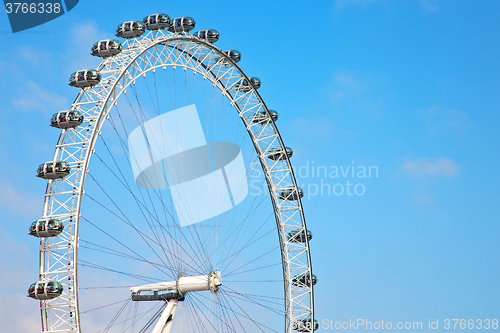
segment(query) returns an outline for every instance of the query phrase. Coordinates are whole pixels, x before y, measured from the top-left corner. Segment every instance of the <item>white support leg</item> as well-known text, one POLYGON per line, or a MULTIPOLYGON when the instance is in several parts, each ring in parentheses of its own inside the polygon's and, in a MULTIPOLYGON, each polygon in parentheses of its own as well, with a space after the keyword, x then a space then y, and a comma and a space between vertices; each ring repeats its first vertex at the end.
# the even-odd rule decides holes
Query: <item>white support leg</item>
POLYGON ((171 314, 171 320, 168 320, 165 325, 163 329, 162 333, 170 333, 171 328, 175 314, 175 312, 177 308, 178 300, 170 300, 169 303, 174 301, 175 303, 172 309, 171 314))
POLYGON ((178 300, 174 299, 173 299, 168 302, 168 303, 157 322, 152 332, 153 333, 169 333, 173 319, 174 314, 178 304, 178 300), (172 318, 169 317, 172 315, 172 318), (171 320, 168 319, 170 318, 171 320))

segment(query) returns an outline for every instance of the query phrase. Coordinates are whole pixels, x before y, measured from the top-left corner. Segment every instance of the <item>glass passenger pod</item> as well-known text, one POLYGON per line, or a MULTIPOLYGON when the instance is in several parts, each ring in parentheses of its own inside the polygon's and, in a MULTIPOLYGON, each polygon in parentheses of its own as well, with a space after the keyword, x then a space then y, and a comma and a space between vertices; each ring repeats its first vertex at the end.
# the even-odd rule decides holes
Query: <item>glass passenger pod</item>
POLYGON ((28 297, 39 300, 45 300, 57 298, 61 295, 63 291, 63 287, 61 283, 56 281, 41 281, 31 284, 28 290, 28 297))
POLYGON ((283 190, 279 192, 279 196, 281 199, 290 201, 294 200, 298 200, 298 199, 303 197, 304 196, 304 192, 302 188, 298 187, 298 192, 291 188, 283 190))
POLYGON ((53 237, 58 235, 64 230, 64 226, 61 220, 57 219, 43 219, 36 221, 31 224, 29 230, 29 234, 36 237, 53 237))
MULTIPOLYGON (((235 50, 228 50, 222 52, 227 55, 233 63, 236 63, 240 61, 241 59, 241 54, 239 51, 235 50)), ((230 62, 227 58, 223 57, 217 57, 217 60, 222 62, 224 64, 229 64, 230 62)))
POLYGON ((318 330, 320 325, 318 321, 316 320, 313 321, 309 318, 300 320, 294 322, 293 326, 293 330, 300 332, 309 332, 318 330))
POLYGON ((305 287, 305 286, 309 287, 313 286, 317 284, 317 280, 316 276, 312 273, 312 278, 311 280, 311 275, 308 273, 305 273, 297 275, 292 279, 292 283, 294 286, 301 287, 305 287))
POLYGON ((69 80, 69 85, 75 87, 85 88, 97 85, 102 79, 101 74, 97 70, 91 69, 82 70, 72 73, 69 80))
POLYGON ((64 161, 50 161, 40 165, 37 170, 37 177, 45 179, 58 179, 63 178, 69 174, 71 170, 68 162, 64 161))
POLYGON ((205 29, 207 30, 202 30, 195 33, 193 35, 197 37, 210 43, 214 43, 218 41, 219 39, 219 32, 215 30, 211 29, 205 29))
POLYGON ((168 28, 168 31, 173 32, 186 32, 190 31, 194 28, 196 23, 195 22, 193 18, 189 17, 178 17, 180 18, 176 18, 172 21, 172 25, 168 28))
POLYGON ((274 148, 269 150, 268 153, 267 158, 268 158, 275 161, 278 160, 285 160, 285 152, 286 152, 286 156, 289 158, 291 158, 293 154, 293 150, 289 147, 285 147, 285 151, 284 153, 283 150, 280 148, 274 148))
POLYGON ((235 88, 237 91, 246 92, 250 91, 252 88, 256 89, 260 88, 261 84, 261 80, 256 77, 252 77, 248 79, 250 80, 244 79, 243 78, 235 84, 235 88))
POLYGON ((121 24, 117 27, 116 31, 116 35, 117 37, 126 38, 135 38, 140 36, 145 33, 146 29, 146 25, 142 22, 136 21, 129 21, 121 24))
POLYGON ((102 40, 93 44, 91 51, 91 55, 98 57, 106 57, 113 56, 119 54, 122 50, 122 45, 119 41, 111 39, 106 39, 108 40, 102 40))
POLYGON ((311 231, 307 230, 308 231, 305 231, 301 229, 291 230, 287 235, 287 237, 290 242, 299 243, 304 243, 311 240, 313 236, 311 231))
POLYGON ((239 62, 241 59, 241 53, 239 51, 235 50, 228 50, 223 52, 235 63, 239 62))
POLYGON ((52 116, 50 126, 62 129, 73 128, 77 127, 77 126, 81 125, 84 120, 83 114, 79 111, 73 110, 68 111, 61 111, 57 113, 52 116))
POLYGON ((170 18, 167 14, 154 14, 146 16, 143 20, 143 22, 146 27, 146 29, 151 30, 158 30, 170 27, 172 23, 171 19, 170 18))
POLYGON ((277 121, 279 117, 278 112, 274 110, 269 110, 269 114, 271 117, 269 118, 265 110, 262 111, 258 112, 257 112, 253 115, 252 120, 253 123, 261 124, 265 124, 270 123, 272 118, 273 123, 277 121))

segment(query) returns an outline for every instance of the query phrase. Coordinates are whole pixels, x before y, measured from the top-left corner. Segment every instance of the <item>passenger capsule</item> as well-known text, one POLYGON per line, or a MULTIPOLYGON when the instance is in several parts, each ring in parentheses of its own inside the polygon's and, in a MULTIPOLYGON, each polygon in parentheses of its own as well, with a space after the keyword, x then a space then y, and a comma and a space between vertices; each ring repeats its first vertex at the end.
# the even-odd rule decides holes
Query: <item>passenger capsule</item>
POLYGON ((267 159, 268 158, 275 161, 278 160, 286 160, 285 153, 288 158, 291 158, 293 154, 293 150, 291 148, 287 147, 285 147, 285 151, 284 151, 280 148, 274 148, 269 150, 267 155, 267 159))
POLYGON ((63 231, 64 227, 63 223, 58 219, 43 219, 36 221, 31 224, 29 230, 29 234, 36 237, 53 237, 59 235, 63 231))
POLYGON ((202 30, 195 33, 193 35, 197 37, 210 43, 214 43, 218 41, 219 39, 219 32, 215 30, 211 29, 205 29, 207 30, 202 30))
POLYGON ((98 57, 106 57, 113 56, 119 54, 122 50, 122 45, 119 41, 111 39, 106 39, 108 40, 102 40, 93 44, 91 51, 91 55, 98 57))
POLYGON ((148 30, 158 30, 170 27, 172 23, 171 19, 170 18, 167 14, 153 14, 148 16, 143 19, 143 22, 148 30))
POLYGON ((41 281, 31 284, 28 290, 28 297, 39 300, 45 300, 57 298, 61 295, 63 291, 63 287, 61 283, 56 281, 41 281))
POLYGON ((235 90, 239 91, 244 92, 250 91, 252 88, 256 89, 260 88, 261 84, 261 80, 256 77, 252 77, 248 80, 250 80, 250 82, 247 81, 247 79, 242 79, 235 84, 235 90))
POLYGON ((291 188, 283 190, 279 192, 279 196, 281 199, 290 201, 294 200, 298 200, 298 199, 303 197, 304 195, 303 189, 299 187, 298 190, 298 196, 297 193, 294 189, 291 188))
POLYGON ((45 179, 54 179, 63 178, 70 173, 71 169, 68 162, 64 161, 50 161, 40 165, 37 171, 37 177, 45 179))
POLYGON ((72 73, 69 80, 69 85, 75 87, 85 88, 97 85, 102 79, 101 74, 96 70, 90 69, 85 70, 81 70, 77 72, 72 73))
POLYGON ((83 114, 79 111, 73 110, 68 111, 61 111, 57 113, 52 116, 50 126, 62 129, 72 128, 76 127, 83 123, 84 118, 83 114))
POLYGON ((253 123, 262 124, 270 123, 272 118, 273 123, 274 122, 278 121, 279 116, 276 110, 269 110, 269 113, 270 117, 268 117, 267 113, 264 109, 263 111, 257 112, 253 114, 252 121, 253 123))
POLYGON ((168 31, 173 32, 186 32, 190 31, 194 28, 196 23, 195 22, 193 18, 189 17, 180 17, 174 19, 171 26, 168 29, 168 31))
POLYGON ((121 24, 117 27, 116 31, 116 35, 117 37, 126 38, 133 38, 138 37, 145 33, 146 29, 146 27, 144 23, 139 21, 129 21, 121 24))
MULTIPOLYGON (((241 53, 240 51, 232 50, 223 51, 223 53, 229 57, 234 63, 236 63, 241 60, 241 53)), ((229 64, 229 62, 226 57, 218 57, 217 61, 218 60, 221 61, 226 64, 229 64)))
POLYGON ((305 231, 301 229, 291 230, 287 235, 287 237, 288 241, 296 243, 304 243, 311 240, 313 236, 310 230, 305 231))
POLYGON ((300 332, 310 332, 312 328, 312 331, 318 330, 320 325, 318 321, 316 320, 313 321, 310 318, 299 320, 293 323, 293 330, 300 332), (311 326, 314 325, 314 327, 311 326))
POLYGON ((301 287, 309 287, 313 286, 317 284, 317 280, 316 276, 312 273, 312 280, 310 277, 311 275, 308 273, 304 273, 298 275, 293 278, 292 279, 292 283, 294 286, 301 287))

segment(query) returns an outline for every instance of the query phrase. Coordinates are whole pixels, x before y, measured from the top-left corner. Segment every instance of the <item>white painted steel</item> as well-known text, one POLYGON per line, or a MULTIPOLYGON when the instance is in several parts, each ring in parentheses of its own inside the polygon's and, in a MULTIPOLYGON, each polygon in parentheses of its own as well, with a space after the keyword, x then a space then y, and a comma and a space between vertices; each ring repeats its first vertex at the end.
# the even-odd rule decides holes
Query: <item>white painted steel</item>
POLYGON ((260 112, 269 112, 260 95, 253 88, 243 92, 238 90, 238 82, 242 79, 250 80, 245 73, 224 54, 222 50, 187 33, 176 34, 165 31, 152 31, 142 36, 127 41, 122 52, 114 57, 105 58, 98 68, 102 76, 101 82, 94 87, 81 90, 71 108, 84 113, 85 121, 80 127, 62 130, 52 160, 66 161, 71 165, 72 172, 63 179, 48 180, 42 218, 57 218, 62 220, 65 226, 64 232, 57 237, 40 239, 40 281, 53 280, 61 282, 65 291, 60 298, 40 301, 43 332, 58 332, 77 333, 81 332, 79 308, 77 271, 80 210, 85 180, 96 141, 112 107, 130 84, 134 84, 136 79, 155 69, 177 66, 201 75, 213 83, 237 110, 259 157, 272 201, 281 248, 285 299, 285 332, 291 333, 295 322, 314 317, 313 286, 298 288, 291 283, 293 277, 302 274, 312 274, 309 242, 300 243, 287 241, 287 233, 293 230, 307 230, 300 200, 288 201, 280 198, 279 193, 284 188, 298 188, 289 159, 273 161, 266 158, 273 149, 286 149, 274 122, 253 122, 255 115, 260 112), (157 46, 166 46, 161 49, 157 46))

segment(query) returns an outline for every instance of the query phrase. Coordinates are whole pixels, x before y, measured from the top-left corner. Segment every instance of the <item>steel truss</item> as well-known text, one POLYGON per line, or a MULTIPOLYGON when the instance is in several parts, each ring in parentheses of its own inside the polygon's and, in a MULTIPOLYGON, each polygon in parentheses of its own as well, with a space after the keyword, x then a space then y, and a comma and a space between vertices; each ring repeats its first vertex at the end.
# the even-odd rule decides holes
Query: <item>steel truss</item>
MULTIPOLYGON (((120 54, 104 59, 97 69, 103 75, 99 85, 81 90, 71 108, 83 113, 85 119, 83 124, 75 128, 62 130, 52 160, 67 161, 71 167, 71 173, 63 179, 48 180, 42 218, 57 218, 62 220, 65 226, 64 232, 57 237, 41 238, 39 275, 40 281, 55 280, 63 284, 64 292, 59 298, 41 301, 42 331, 48 333, 64 332, 80 333, 77 269, 78 255, 78 234, 82 195, 84 194, 84 185, 96 141, 112 107, 118 99, 136 79, 158 69, 164 69, 168 66, 182 68, 201 75, 219 89, 237 110, 252 140, 266 179, 274 210, 281 250, 285 296, 285 332, 293 333, 294 323, 314 318, 313 286, 292 284, 293 277, 303 274, 312 275, 311 257, 308 242, 291 242, 286 235, 295 230, 307 231, 301 200, 286 200, 279 195, 285 189, 299 190, 289 158, 274 160, 266 158, 273 149, 285 149, 282 139, 262 98, 253 87, 246 92, 237 85, 245 78, 249 83, 249 77, 219 48, 187 33, 174 34, 161 30, 150 32, 143 36, 126 41, 120 54), (270 118, 268 122, 254 122, 254 118, 262 111, 270 118)), ((305 327, 301 331, 313 332, 313 327, 305 327)))

